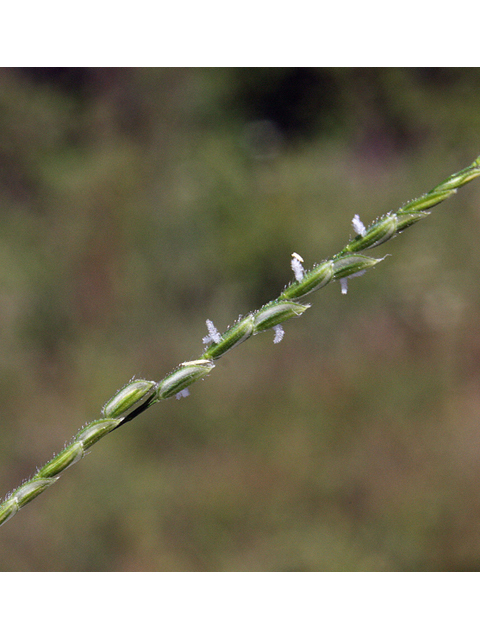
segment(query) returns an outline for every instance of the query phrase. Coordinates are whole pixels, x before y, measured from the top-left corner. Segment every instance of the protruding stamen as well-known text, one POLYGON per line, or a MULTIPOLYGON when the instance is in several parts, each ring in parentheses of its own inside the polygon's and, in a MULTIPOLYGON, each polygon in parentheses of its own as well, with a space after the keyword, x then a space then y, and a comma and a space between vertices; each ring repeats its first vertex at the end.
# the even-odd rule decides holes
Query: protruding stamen
POLYGON ((340 279, 341 291, 342 294, 347 294, 348 290, 348 279, 358 277, 364 275, 367 271, 364 269, 346 277, 340 279))
POLYGON ((296 282, 301 282, 304 277, 303 259, 300 255, 293 251, 292 255, 291 266, 295 276, 296 282))

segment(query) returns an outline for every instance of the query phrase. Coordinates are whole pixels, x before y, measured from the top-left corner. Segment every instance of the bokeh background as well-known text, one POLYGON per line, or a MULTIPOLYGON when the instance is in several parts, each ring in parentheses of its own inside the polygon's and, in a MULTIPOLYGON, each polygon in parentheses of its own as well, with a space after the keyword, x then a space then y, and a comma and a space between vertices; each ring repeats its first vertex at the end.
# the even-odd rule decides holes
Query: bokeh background
MULTIPOLYGON (((207 317, 221 330, 238 317, 274 298, 291 278, 290 254, 300 252, 307 267, 338 252, 352 233, 350 221, 356 212, 365 223, 421 194, 471 162, 480 153, 480 73, 479 69, 217 68, 50 68, 8 69, 0 69, 0 493, 6 494, 51 457, 82 425, 98 417, 103 403, 133 376, 159 380, 180 362, 200 356, 207 317)), ((0 569, 8 571, 470 571, 480 569, 480 180, 433 210, 432 216, 372 253, 391 256, 362 278, 351 280, 347 297, 336 282, 308 298, 314 305, 303 317, 285 323, 285 340, 274 346, 271 332, 256 336, 222 358, 209 378, 193 386, 189 398, 160 403, 94 446, 86 458, 0 529, 0 569)))

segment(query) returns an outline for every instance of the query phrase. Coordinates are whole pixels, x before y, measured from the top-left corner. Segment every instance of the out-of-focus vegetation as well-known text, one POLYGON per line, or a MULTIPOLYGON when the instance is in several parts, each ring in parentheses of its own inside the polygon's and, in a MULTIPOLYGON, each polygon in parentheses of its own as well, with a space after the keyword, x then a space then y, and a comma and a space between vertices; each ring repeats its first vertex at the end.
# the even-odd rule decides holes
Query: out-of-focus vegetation
MULTIPOLYGON (((50 458, 85 423, 99 416, 102 404, 133 375, 159 380, 179 362, 200 356, 207 317, 222 331, 232 320, 278 295, 291 276, 290 253, 299 251, 308 267, 340 250, 352 233, 350 222, 355 212, 366 222, 418 195, 469 163, 480 153, 480 71, 473 69, 4 69, 0 71, 0 491, 6 494, 50 458)), ((377 269, 352 282, 345 297, 336 283, 310 296, 313 307, 302 318, 285 324, 285 340, 274 346, 270 334, 260 334, 223 358, 206 381, 193 386, 189 398, 157 405, 95 446, 87 457, 0 530, 1 570, 151 571, 362 570, 476 570, 480 568, 480 261, 478 252, 480 187, 475 181, 377 254, 392 254, 377 269)))

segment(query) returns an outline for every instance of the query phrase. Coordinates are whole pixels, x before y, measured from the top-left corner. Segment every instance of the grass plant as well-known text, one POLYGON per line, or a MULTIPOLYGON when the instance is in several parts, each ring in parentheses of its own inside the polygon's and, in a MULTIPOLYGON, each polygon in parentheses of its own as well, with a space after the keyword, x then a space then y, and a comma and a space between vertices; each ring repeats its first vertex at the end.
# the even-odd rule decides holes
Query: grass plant
POLYGON ((292 254, 291 264, 295 278, 276 299, 269 302, 258 310, 240 318, 221 334, 211 320, 207 320, 208 333, 203 340, 205 348, 197 359, 181 363, 176 369, 158 382, 140 379, 132 380, 116 393, 103 407, 100 418, 84 426, 64 448, 31 477, 7 495, 0 507, 0 525, 10 519, 24 506, 57 481, 61 473, 84 457, 86 451, 104 436, 130 421, 157 402, 173 397, 180 398, 188 394, 188 387, 195 382, 206 377, 213 369, 217 360, 230 350, 254 335, 271 329, 274 333, 274 343, 280 342, 284 334, 282 325, 285 321, 302 315, 312 305, 302 302, 306 296, 334 281, 340 281, 342 293, 347 293, 348 279, 361 275, 381 262, 385 258, 374 258, 362 253, 383 244, 430 214, 428 210, 450 197, 458 189, 480 175, 480 155, 470 166, 452 175, 424 195, 381 217, 366 227, 356 214, 352 221, 355 234, 340 252, 305 271, 300 254, 292 254))

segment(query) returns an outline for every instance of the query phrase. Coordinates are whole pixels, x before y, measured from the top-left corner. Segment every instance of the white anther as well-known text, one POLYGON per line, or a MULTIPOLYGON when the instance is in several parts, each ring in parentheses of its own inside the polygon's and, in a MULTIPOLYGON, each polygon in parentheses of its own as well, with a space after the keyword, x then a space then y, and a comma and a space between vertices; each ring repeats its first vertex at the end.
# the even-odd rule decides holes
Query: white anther
POLYGON ((357 235, 359 235, 363 237, 365 235, 366 229, 360 218, 358 214, 355 214, 352 220, 352 225, 354 230, 357 235))
POLYGON ((208 331, 208 335, 203 338, 203 343, 207 345, 213 342, 217 344, 221 342, 221 335, 216 328, 211 320, 207 319, 206 323, 208 331))
POLYGON ((300 255, 293 251, 292 255, 291 266, 297 281, 300 282, 303 280, 304 274, 304 269, 302 265, 304 259, 300 255))

